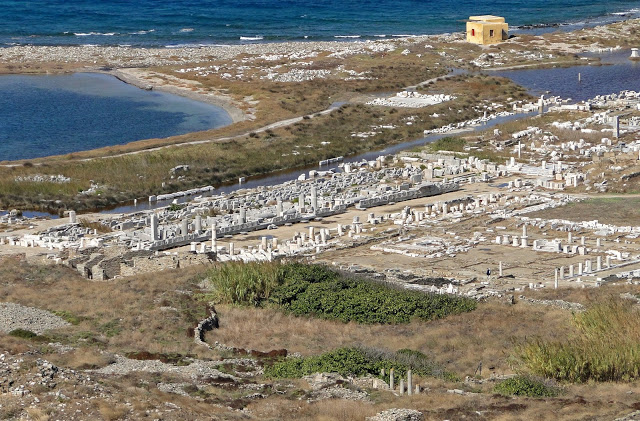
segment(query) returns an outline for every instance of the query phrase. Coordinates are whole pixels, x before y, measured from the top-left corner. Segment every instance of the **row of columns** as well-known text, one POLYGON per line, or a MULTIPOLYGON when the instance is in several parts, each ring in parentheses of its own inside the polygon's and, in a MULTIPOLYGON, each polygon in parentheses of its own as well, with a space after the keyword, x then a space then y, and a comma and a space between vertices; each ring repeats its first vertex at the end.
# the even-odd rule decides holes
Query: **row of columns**
MULTIPOLYGON (((406 385, 404 378, 400 378, 398 386, 398 391, 401 396, 406 392, 410 397, 415 391, 415 395, 420 393, 420 386, 416 384, 414 390, 412 374, 412 370, 407 370, 407 376, 406 385)), ((395 373, 393 368, 389 370, 389 388, 393 391, 395 391, 395 373)), ((382 377, 385 377, 385 371, 383 368, 381 372, 382 377)))
MULTIPOLYGON (((581 276, 585 273, 590 273, 599 271, 603 270, 603 265, 602 256, 596 256, 596 266, 594 269, 592 265, 593 263, 591 259, 586 260, 583 265, 583 262, 579 262, 577 265, 577 274, 576 272, 576 268, 573 264, 568 266, 568 278, 572 278, 575 276, 581 276)), ((555 269, 554 284, 556 289, 558 288, 558 284, 559 280, 565 279, 565 267, 564 266, 555 269)), ((611 256, 606 256, 605 265, 605 269, 611 268, 611 256)))

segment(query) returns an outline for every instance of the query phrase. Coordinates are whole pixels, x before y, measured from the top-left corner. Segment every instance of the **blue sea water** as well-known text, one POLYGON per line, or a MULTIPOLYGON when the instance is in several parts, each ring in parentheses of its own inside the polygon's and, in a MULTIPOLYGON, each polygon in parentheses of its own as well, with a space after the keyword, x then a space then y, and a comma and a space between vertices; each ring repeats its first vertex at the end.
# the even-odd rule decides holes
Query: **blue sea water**
POLYGON ((126 143, 137 140, 171 136, 215 128, 231 123, 231 118, 222 108, 177 96, 159 92, 142 90, 126 84, 111 76, 100 74, 79 73, 74 75, 42 76, 7 75, 0 77, 0 161, 40 157, 67 153, 126 143))
POLYGON ((607 22, 640 15, 640 1, 616 0, 433 0, 149 0, 0 0, 0 45, 30 44, 41 45, 66 45, 81 44, 155 46, 203 45, 294 40, 325 40, 345 36, 368 38, 391 37, 395 35, 427 34, 462 31, 468 15, 495 14, 505 16, 510 24, 516 26, 562 24, 586 25, 607 22))

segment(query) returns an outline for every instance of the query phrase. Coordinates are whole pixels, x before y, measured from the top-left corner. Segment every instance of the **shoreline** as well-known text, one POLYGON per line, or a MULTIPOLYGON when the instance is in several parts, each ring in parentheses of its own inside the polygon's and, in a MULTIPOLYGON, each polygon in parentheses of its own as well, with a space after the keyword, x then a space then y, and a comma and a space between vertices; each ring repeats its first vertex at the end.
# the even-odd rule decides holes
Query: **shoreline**
POLYGON ((94 71, 94 73, 99 73, 111 75, 122 82, 144 90, 154 90, 175 95, 216 106, 221 108, 228 114, 232 121, 230 125, 250 119, 250 114, 243 111, 237 102, 230 98, 225 96, 191 91, 174 85, 162 85, 146 82, 130 72, 125 71, 130 69, 114 69, 106 71, 94 71))

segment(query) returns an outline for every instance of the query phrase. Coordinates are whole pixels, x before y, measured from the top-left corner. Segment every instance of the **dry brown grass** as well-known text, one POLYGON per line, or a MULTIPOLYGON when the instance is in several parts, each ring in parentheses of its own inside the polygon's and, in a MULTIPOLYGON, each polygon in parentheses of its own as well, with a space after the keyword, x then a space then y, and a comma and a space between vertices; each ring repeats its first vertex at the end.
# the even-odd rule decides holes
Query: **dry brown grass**
POLYGON ((30 418, 31 419, 35 421, 48 421, 50 418, 48 414, 44 411, 41 409, 34 407, 30 408, 29 407, 26 411, 30 418))
POLYGON ((330 421, 334 420, 355 421, 360 421, 368 416, 372 416, 376 414, 375 409, 369 404, 361 402, 340 400, 324 400, 326 401, 315 402, 307 407, 301 414, 302 418, 318 421, 330 421))
POLYGON ((114 421, 118 420, 123 419, 129 414, 129 410, 126 406, 122 405, 114 404, 113 402, 99 401, 96 403, 99 412, 102 418, 106 421, 114 421))
POLYGON ((499 420, 504 421, 541 419, 580 420, 612 419, 632 412, 640 406, 635 395, 640 390, 637 386, 603 385, 592 385, 581 387, 572 387, 559 397, 542 399, 528 398, 513 398, 485 393, 479 395, 463 396, 446 393, 446 388, 439 388, 420 395, 398 397, 386 392, 373 392, 372 402, 349 402, 334 400, 305 404, 275 397, 250 404, 248 407, 259 420, 311 420, 315 421, 342 420, 362 420, 366 417, 391 408, 403 408, 416 409, 422 412, 427 420, 499 420))
POLYGON ((0 349, 8 352, 12 354, 18 354, 26 352, 30 349, 29 345, 22 339, 17 338, 12 336, 0 334, 0 349))
POLYGON ((95 230, 100 233, 107 233, 112 232, 112 229, 108 226, 102 224, 98 222, 94 222, 89 220, 86 218, 79 218, 78 221, 82 227, 95 230))
POLYGON ((552 208, 528 214, 530 218, 560 219, 580 222, 581 221, 588 221, 597 220, 601 223, 623 226, 636 226, 640 225, 640 197, 616 197, 596 196, 581 202, 571 203, 561 207, 552 208))
MULTIPOLYGON (((13 302, 52 311, 66 311, 81 319, 79 323, 47 334, 50 339, 77 346, 97 347, 108 351, 117 352, 147 351, 155 353, 204 353, 201 355, 213 355, 207 349, 196 347, 186 331, 206 316, 206 307, 187 292, 197 288, 193 279, 202 268, 168 271, 110 282, 91 282, 84 279, 76 272, 68 268, 59 266, 39 266, 27 264, 22 261, 9 258, 0 260, 0 302, 13 302), (162 310, 163 306, 172 308, 162 310)), ((95 350, 81 350, 70 356, 68 363, 73 365, 92 364, 100 365, 105 363, 95 350)), ((3 343, 16 347, 20 343, 1 335, 3 343)))
POLYGON ((482 361, 485 375, 490 371, 501 373, 511 372, 508 362, 512 341, 536 334, 550 339, 561 337, 567 332, 570 313, 558 310, 536 308, 524 305, 508 306, 498 303, 481 303, 476 311, 432 322, 415 322, 405 325, 378 325, 368 326, 307 318, 297 318, 272 309, 260 309, 219 306, 220 328, 208 334, 208 341, 216 340, 228 345, 265 351, 282 348, 307 355, 316 354, 340 347, 362 345, 396 350, 406 348, 418 350, 432 356, 449 370, 462 376, 473 375, 478 364, 482 361))
POLYGON ((110 354, 103 353, 96 349, 90 348, 79 348, 70 352, 62 354, 52 354, 49 358, 49 360, 58 365, 78 370, 93 369, 104 367, 116 361, 110 354))
POLYGON ((527 291, 526 296, 530 298, 543 299, 559 299, 571 302, 577 302, 587 306, 597 302, 603 302, 611 300, 617 300, 622 299, 619 294, 628 293, 635 295, 640 293, 640 285, 627 284, 624 280, 614 285, 609 284, 599 288, 569 288, 549 289, 541 289, 533 291, 527 291))

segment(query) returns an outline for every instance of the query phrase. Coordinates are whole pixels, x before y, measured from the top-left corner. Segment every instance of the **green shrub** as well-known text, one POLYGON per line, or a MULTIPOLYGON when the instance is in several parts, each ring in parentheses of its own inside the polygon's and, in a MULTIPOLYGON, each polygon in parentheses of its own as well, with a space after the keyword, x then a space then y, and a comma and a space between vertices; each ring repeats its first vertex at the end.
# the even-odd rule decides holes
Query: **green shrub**
POLYGON ((73 315, 71 312, 67 311, 53 311, 52 313, 58 316, 67 322, 73 325, 78 325, 84 318, 79 316, 73 315))
POLYGON ((467 143, 464 139, 456 137, 451 137, 447 136, 439 139, 429 144, 429 149, 432 151, 445 151, 462 152, 467 143))
POLYGON ((342 274, 320 265, 265 263, 252 263, 246 264, 234 262, 218 266, 207 273, 214 292, 204 298, 220 303, 238 304, 258 306, 265 305, 273 305, 297 316, 311 316, 348 322, 352 321, 365 324, 382 323, 386 324, 407 323, 414 318, 429 320, 443 318, 450 314, 456 314, 474 310, 477 303, 473 300, 454 296, 430 294, 391 287, 387 284, 356 278, 342 274))
POLYGON ((108 337, 112 337, 116 336, 121 333, 122 329, 119 319, 112 319, 112 320, 103 324, 98 327, 98 330, 106 336, 108 337))
POLYGON ((562 381, 580 382, 593 381, 628 381, 640 378, 640 314, 632 308, 631 304, 613 300, 608 302, 595 304, 583 313, 573 315, 574 333, 564 341, 545 341, 538 339, 532 339, 516 347, 516 356, 520 362, 535 374, 562 381))
POLYGON ((509 396, 547 397, 551 397, 556 396, 558 392, 556 388, 548 386, 542 381, 525 376, 517 376, 498 383, 494 388, 494 392, 502 395, 509 396))
POLYGON ((405 350, 396 352, 386 350, 370 348, 341 348, 318 356, 287 358, 264 367, 265 376, 272 378, 298 378, 318 372, 334 372, 346 376, 358 376, 369 375, 380 376, 382 368, 388 374, 392 367, 397 376, 404 376, 410 368, 415 375, 439 377, 451 380, 457 379, 455 375, 444 370, 433 362, 424 354, 414 351, 409 354, 405 350))
POLYGON ((468 299, 446 295, 427 294, 422 292, 393 288, 386 284, 360 279, 346 277, 321 266, 292 265, 285 270, 286 281, 272 292, 270 302, 297 316, 309 315, 329 319, 336 319, 345 322, 353 321, 365 324, 382 323, 386 324, 407 323, 413 318, 428 320, 443 318, 450 314, 456 314, 476 309, 476 302, 468 299))
POLYGON ((38 337, 39 336, 35 333, 31 331, 24 329, 18 328, 20 329, 15 329, 9 332, 9 335, 12 336, 25 339, 34 339, 38 337))

